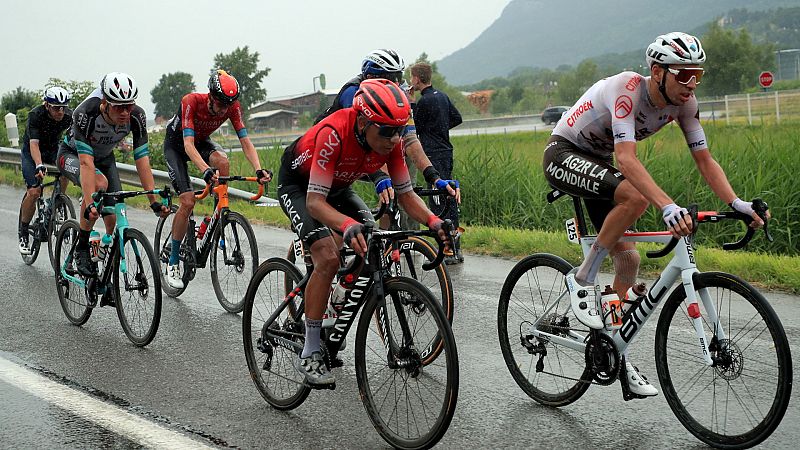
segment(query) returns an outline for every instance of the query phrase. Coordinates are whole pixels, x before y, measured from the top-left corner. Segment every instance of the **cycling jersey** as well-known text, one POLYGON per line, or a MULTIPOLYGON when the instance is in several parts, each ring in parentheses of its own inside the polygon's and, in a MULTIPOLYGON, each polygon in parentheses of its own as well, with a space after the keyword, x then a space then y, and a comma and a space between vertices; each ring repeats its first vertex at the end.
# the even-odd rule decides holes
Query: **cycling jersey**
POLYGON ((247 132, 243 118, 243 114, 240 103, 236 101, 228 107, 224 115, 213 115, 209 109, 208 93, 191 93, 184 96, 181 101, 181 109, 169 122, 167 127, 166 138, 175 141, 182 142, 182 138, 188 136, 194 136, 196 141, 205 140, 227 120, 230 120, 232 125, 240 139, 247 136, 247 132))
POLYGON ((149 147, 146 126, 146 116, 144 110, 138 105, 134 106, 130 114, 130 121, 123 125, 109 124, 104 118, 100 110, 102 91, 98 88, 89 95, 75 110, 73 114, 73 123, 68 137, 65 138, 65 144, 78 154, 88 154, 101 161, 113 153, 113 149, 130 133, 133 137, 134 159, 138 159, 149 155, 149 147))
POLYGON ((598 81, 562 116, 551 134, 563 137, 577 146, 581 150, 603 156, 610 155, 614 150, 614 144, 629 141, 633 142, 642 140, 655 133, 667 124, 675 120, 683 131, 687 144, 691 150, 695 151, 707 148, 705 135, 699 120, 699 110, 696 98, 692 96, 688 102, 681 106, 669 105, 663 108, 657 108, 647 92, 648 78, 634 72, 623 72, 617 75, 598 81))
POLYGON ((346 108, 335 112, 308 131, 287 148, 282 158, 279 180, 280 185, 300 185, 307 188, 307 192, 319 193, 327 196, 329 192, 339 190, 347 187, 364 175, 373 173, 386 163, 396 191, 401 194, 410 191, 412 187, 405 162, 401 143, 399 142, 388 155, 382 155, 364 148, 358 141, 355 128, 358 112, 351 108, 346 108))
POLYGON ((69 128, 72 123, 72 110, 65 108, 65 112, 63 118, 59 121, 55 121, 49 114, 45 105, 39 105, 30 111, 28 117, 27 126, 23 138, 22 152, 29 152, 30 144, 30 140, 37 140, 39 145, 39 149, 42 154, 51 153, 53 157, 58 149, 58 143, 61 133, 69 128))

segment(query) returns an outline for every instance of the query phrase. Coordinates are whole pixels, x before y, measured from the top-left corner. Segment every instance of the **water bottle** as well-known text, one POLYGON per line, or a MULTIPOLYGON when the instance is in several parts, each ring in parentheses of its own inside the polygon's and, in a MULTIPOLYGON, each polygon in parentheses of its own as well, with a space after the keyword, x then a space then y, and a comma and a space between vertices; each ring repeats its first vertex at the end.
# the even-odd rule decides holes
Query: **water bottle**
POLYGON ((202 240, 206 232, 208 226, 211 220, 210 216, 206 215, 203 219, 201 223, 197 232, 197 238, 198 240, 202 240))
POLYGON ((616 292, 609 285, 605 285, 605 289, 601 294, 601 300, 602 310, 605 326, 607 330, 612 330, 620 328, 622 324, 622 319, 623 313, 621 309, 621 302, 616 292))
POLYGON ((99 247, 101 238, 99 233, 93 229, 90 233, 89 241, 90 247, 90 257, 92 262, 98 262, 100 258, 99 257, 99 247))
POLYGON ((628 290, 625 297, 622 302, 625 306, 623 309, 623 314, 627 312, 629 309, 633 308, 646 296, 647 292, 647 288, 645 283, 642 282, 635 284, 630 288, 628 290))
POLYGON ((100 241, 100 244, 98 250, 98 259, 104 261, 108 254, 113 238, 110 234, 105 233, 100 241))
POLYGON ((346 301, 346 288, 342 284, 337 282, 334 287, 331 294, 330 301, 331 306, 337 316, 340 314, 345 305, 346 301))

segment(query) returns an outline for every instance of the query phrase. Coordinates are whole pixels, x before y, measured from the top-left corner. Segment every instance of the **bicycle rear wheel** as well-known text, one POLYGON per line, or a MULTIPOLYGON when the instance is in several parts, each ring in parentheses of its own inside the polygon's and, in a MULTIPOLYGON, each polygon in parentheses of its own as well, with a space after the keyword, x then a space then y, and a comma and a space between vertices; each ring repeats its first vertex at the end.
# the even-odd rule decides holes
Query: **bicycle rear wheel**
POLYGON ((767 300, 749 284, 735 276, 716 272, 696 274, 694 281, 698 299, 705 298, 715 311, 708 311, 703 301, 698 301, 703 325, 714 365, 708 366, 699 352, 697 336, 688 312, 684 287, 680 284, 670 295, 660 316, 656 333, 655 350, 657 372, 668 404, 681 423, 697 438, 709 445, 720 448, 749 448, 765 440, 779 425, 786 411, 791 394, 792 368, 790 349, 782 324, 767 300), (712 314, 718 314, 718 320, 711 321, 712 314))
POLYGON ((390 444, 397 448, 427 448, 436 444, 447 431, 456 407, 459 383, 458 357, 455 341, 449 323, 429 290, 413 279, 405 278, 389 278, 384 281, 384 298, 371 298, 365 305, 358 324, 355 347, 356 376, 362 401, 373 424, 380 435, 390 444), (437 336, 441 337, 442 349, 437 360, 427 366, 423 365, 421 350, 427 347, 437 336), (420 317, 413 309, 420 303, 429 311, 420 317), (391 357, 386 351, 391 348, 391 357))
POLYGON ((58 269, 55 272, 56 288, 60 303, 66 316, 71 323, 78 326, 83 325, 90 317, 92 312, 85 288, 80 286, 76 283, 70 281, 62 275, 62 270, 75 278, 82 278, 77 272, 74 266, 74 250, 78 240, 79 224, 76 220, 69 220, 64 223, 57 236, 54 254, 58 269))
MULTIPOLYGON (((171 252, 172 240, 172 231, 174 215, 178 209, 178 205, 172 205, 170 214, 166 217, 159 217, 155 233, 154 242, 155 248, 158 253, 159 270, 160 284, 163 291, 169 297, 176 298, 180 296, 186 289, 191 278, 191 264, 186 262, 187 256, 182 248, 179 264, 181 265, 182 280, 184 284, 183 288, 178 289, 171 287, 167 281, 166 272, 171 252)), ((186 236, 182 242, 186 243, 186 236)), ((194 232, 194 230, 188 230, 188 232, 194 232)))
MULTIPOLYGON (((416 237, 412 237, 398 242, 399 252, 397 261, 392 260, 391 248, 387 249, 386 256, 390 274, 395 277, 405 276, 416 280, 428 288, 437 300, 450 324, 452 324, 454 312, 454 301, 453 290, 449 274, 445 265, 440 264, 428 272, 422 269, 423 264, 432 261, 436 258, 436 252, 426 240, 416 237)), ((437 337, 431 344, 422 351, 423 364, 428 365, 437 358, 442 349, 441 338, 437 337)), ((424 307, 415 309, 417 314, 425 314, 426 310, 424 307)))
POLYGON ((298 355, 270 338, 264 338, 264 331, 267 327, 295 333, 297 342, 303 342, 304 324, 293 319, 300 297, 296 297, 271 325, 267 326, 266 321, 283 303, 287 294, 295 288, 303 276, 292 264, 281 258, 270 258, 258 267, 248 287, 244 300, 242 324, 244 351, 251 378, 262 397, 272 406, 280 410, 290 410, 302 404, 312 390, 304 384, 304 377, 294 367, 294 360, 298 355))
POLYGON ((513 268, 506 279, 500 295, 497 320, 500 345, 505 362, 513 378, 526 394, 536 401, 548 406, 565 406, 575 401, 583 395, 589 387, 592 376, 591 369, 587 367, 584 354, 545 339, 535 337, 531 331, 535 330, 583 341, 585 332, 571 327, 581 326, 570 307, 570 299, 565 284, 565 276, 573 267, 562 258, 549 254, 534 254, 523 259, 513 268))
MULTIPOLYGON (((29 225, 28 242, 30 253, 28 254, 21 254, 22 259, 26 265, 32 265, 38 257, 40 249, 41 243, 39 239, 40 218, 41 216, 38 201, 34 206, 34 214, 29 225)), ((18 218, 18 230, 21 223, 22 211, 22 205, 21 203, 18 218)), ((27 196, 27 192, 26 190, 22 202, 24 202, 27 196)))
POLYGON ((211 253, 210 269, 213 286, 218 300, 225 310, 231 313, 240 313, 243 309, 247 287, 258 265, 258 251, 257 244, 253 230, 246 218, 237 212, 229 211, 227 215, 227 219, 216 228, 213 238, 214 248, 211 253))
POLYGON ((71 199, 66 194, 58 194, 53 201, 52 210, 50 220, 47 226, 48 238, 48 251, 50 260, 54 270, 58 270, 58 266, 54 250, 56 240, 58 232, 66 221, 76 217, 74 206, 71 199))
POLYGON ((149 242, 143 233, 137 229, 127 228, 124 234, 124 246, 116 256, 114 263, 114 285, 113 289, 119 321, 126 335, 132 343, 140 347, 148 345, 154 338, 159 328, 162 304, 159 268, 149 242), (121 254, 126 255, 126 262, 127 272, 121 273, 121 254))

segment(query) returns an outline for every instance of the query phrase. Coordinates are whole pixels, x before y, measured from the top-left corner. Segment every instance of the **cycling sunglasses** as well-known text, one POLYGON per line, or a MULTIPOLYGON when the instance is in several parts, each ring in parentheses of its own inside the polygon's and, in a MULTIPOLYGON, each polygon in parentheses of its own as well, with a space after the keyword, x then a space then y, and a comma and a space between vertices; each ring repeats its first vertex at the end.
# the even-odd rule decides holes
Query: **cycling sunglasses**
POLYGON ((134 109, 135 105, 136 104, 115 104, 111 103, 110 105, 113 110, 119 112, 124 112, 122 111, 130 112, 134 109))
POLYGON ((677 82, 686 85, 690 83, 692 78, 694 78, 697 85, 699 85, 704 74, 704 68, 685 68, 677 69, 669 67, 665 67, 668 71, 674 75, 677 82))
POLYGON ((383 138, 390 139, 397 135, 398 136, 402 136, 402 135, 406 129, 406 125, 398 126, 394 126, 382 125, 372 122, 369 124, 376 126, 378 130, 378 135, 383 138))
POLYGON ((66 107, 65 105, 53 105, 48 103, 48 107, 53 110, 56 111, 61 112, 59 111, 64 111, 66 107))

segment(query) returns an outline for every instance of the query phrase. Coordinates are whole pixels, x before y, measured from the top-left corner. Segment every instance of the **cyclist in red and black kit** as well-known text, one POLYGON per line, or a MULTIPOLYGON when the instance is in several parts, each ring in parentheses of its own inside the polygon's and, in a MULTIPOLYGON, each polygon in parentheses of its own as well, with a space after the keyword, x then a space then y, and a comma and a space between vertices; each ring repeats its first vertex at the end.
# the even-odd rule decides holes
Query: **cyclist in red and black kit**
POLYGON ((179 263, 180 244, 187 230, 188 219, 195 205, 194 193, 188 173, 187 161, 191 160, 202 172, 205 182, 209 184, 217 180, 217 172, 222 176, 229 176, 229 162, 221 146, 211 139, 210 135, 220 127, 225 121, 230 120, 239 138, 244 154, 255 170, 256 176, 262 184, 270 182, 272 174, 269 170, 262 170, 257 152, 247 134, 240 104, 237 100, 240 94, 239 84, 235 78, 222 70, 217 70, 210 78, 208 84, 209 94, 189 93, 182 98, 180 110, 168 123, 164 145, 164 153, 173 187, 179 193, 180 205, 173 220, 171 253, 166 272, 168 285, 176 289, 184 288, 179 263))
POLYGON ((339 266, 339 251, 331 230, 342 234, 344 242, 362 256, 367 249, 363 233, 364 223, 372 221, 370 210, 350 187, 355 181, 386 164, 400 204, 412 218, 438 231, 443 240, 448 238, 442 228, 443 221, 432 213, 413 190, 402 150, 402 135, 410 116, 410 106, 406 96, 395 83, 384 79, 372 79, 361 82, 352 107, 338 110, 313 127, 297 140, 288 146, 282 158, 279 180, 278 194, 283 211, 289 217, 293 229, 311 251, 314 269, 305 292, 305 346, 294 365, 310 385, 328 385, 336 382, 323 361, 320 349, 321 323, 332 281, 339 266))

